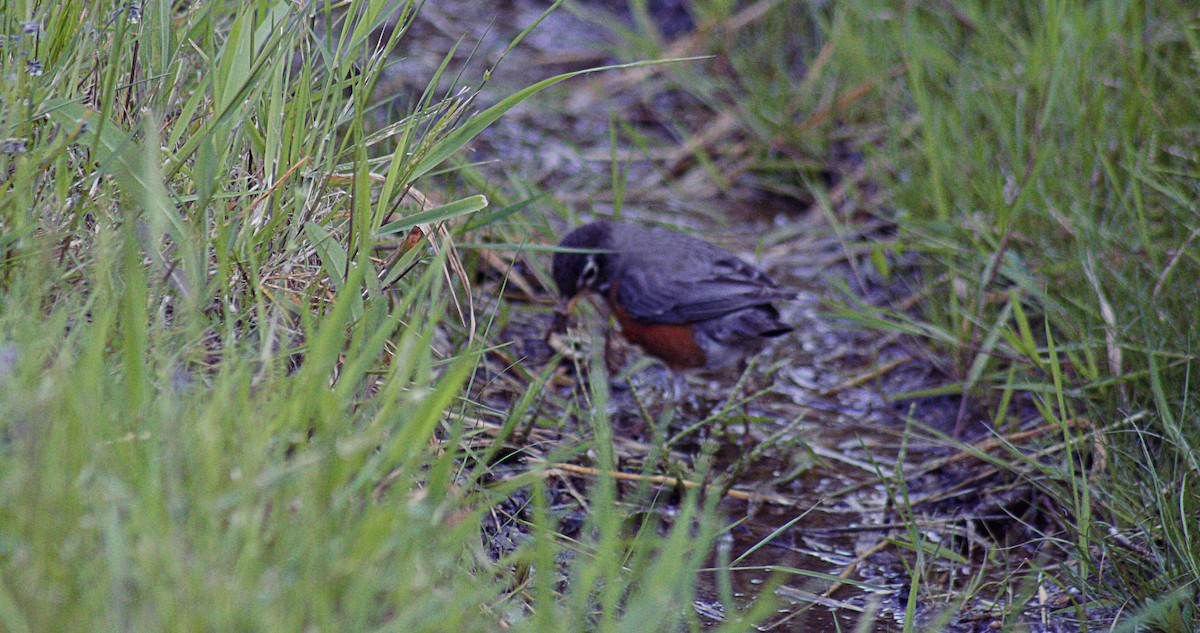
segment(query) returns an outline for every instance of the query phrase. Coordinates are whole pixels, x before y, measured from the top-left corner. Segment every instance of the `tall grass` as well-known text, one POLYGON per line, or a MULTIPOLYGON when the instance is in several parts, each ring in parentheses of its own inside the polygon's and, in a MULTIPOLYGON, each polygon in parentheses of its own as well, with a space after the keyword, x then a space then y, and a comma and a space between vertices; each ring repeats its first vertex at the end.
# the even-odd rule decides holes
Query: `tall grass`
POLYGON ((1013 424, 1008 405, 1015 398, 1031 402, 1045 423, 1058 426, 1066 449, 1058 462, 1032 462, 1014 454, 1014 468, 1052 499, 1064 532, 1048 542, 1072 562, 1054 573, 1060 583, 1078 589, 1082 606, 1123 608, 1166 630, 1194 629, 1200 546, 1195 534, 1197 441, 1196 384, 1191 375, 1197 354, 1200 263, 1196 126, 1200 110, 1195 7, 1154 3, 955 3, 955 8, 857 1, 830 14, 830 29, 839 34, 831 67, 840 76, 876 82, 876 90, 850 108, 846 118, 886 122, 893 133, 869 150, 902 232, 892 249, 921 253, 932 300, 921 303, 920 324, 901 312, 884 316, 909 331, 927 331, 962 395, 984 405, 998 429, 1013 424), (882 70, 903 67, 902 79, 885 80, 882 70))
MULTIPOLYGON (((552 77, 490 107, 441 88, 440 70, 401 118, 380 127, 373 87, 419 7, 352 0, 336 8, 273 1, 117 4, 79 0, 53 6, 5 3, 0 170, 0 629, 5 631, 136 630, 661 630, 686 625, 695 577, 715 530, 712 511, 688 496, 673 527, 630 530, 619 511, 596 512, 573 542, 561 535, 539 473, 496 480, 468 441, 473 410, 464 390, 486 342, 472 339, 465 277, 456 273, 452 243, 435 223, 487 207, 482 195, 433 205, 427 176, 514 104, 569 76, 552 77), (484 524, 507 513, 525 539, 506 548, 483 538, 484 524)), ((614 508, 615 483, 600 476, 588 498, 598 508, 614 508)), ((604 393, 597 393, 594 426, 603 430, 604 393)))
MULTIPOLYGON (((1001 433, 1020 423, 1051 426, 1052 458, 1037 458, 1014 448, 1007 458, 1010 472, 1038 490, 1040 510, 1054 527, 1038 545, 1044 555, 1011 593, 1015 615, 1043 583, 1070 590, 1075 602, 1064 607, 1082 620, 1120 613, 1127 629, 1194 630, 1198 627, 1200 422, 1195 367, 1200 331, 1200 164, 1196 123, 1200 118, 1200 17, 1194 3, 1033 1, 926 3, 862 0, 832 3, 778 2, 734 3, 698 0, 690 6, 706 52, 717 55, 706 67, 674 67, 676 89, 731 120, 684 132, 699 164, 723 163, 713 179, 755 176, 778 193, 824 214, 850 253, 870 253, 850 263, 887 281, 897 262, 918 261, 894 287, 917 280, 911 294, 924 299, 892 309, 852 302, 846 314, 864 324, 905 332, 920 342, 947 383, 935 391, 964 399, 957 419, 931 422, 975 437, 985 422, 1001 433), (864 213, 881 216, 896 225, 896 237, 855 244, 864 213)), ((643 55, 666 49, 645 15, 624 36, 643 55)), ((635 17, 647 4, 631 3, 635 17)))

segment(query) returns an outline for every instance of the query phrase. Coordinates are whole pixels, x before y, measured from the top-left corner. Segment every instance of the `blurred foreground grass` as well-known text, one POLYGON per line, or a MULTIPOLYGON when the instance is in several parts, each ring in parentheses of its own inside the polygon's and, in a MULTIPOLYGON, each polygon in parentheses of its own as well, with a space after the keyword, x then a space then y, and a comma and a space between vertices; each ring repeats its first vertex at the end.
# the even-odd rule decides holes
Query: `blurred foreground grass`
MULTIPOLYGON (((535 85, 492 107, 474 107, 470 91, 449 90, 439 73, 388 126, 374 125, 372 89, 417 10, 415 4, 350 2, 334 8, 265 0, 252 2, 4 4, 0 232, 0 629, 7 632, 105 630, 380 630, 437 631, 670 629, 689 619, 694 577, 716 525, 689 495, 672 530, 632 530, 618 511, 589 516, 579 543, 559 537, 536 471, 504 482, 488 478, 495 450, 480 452, 462 439, 471 432, 466 387, 486 341, 471 339, 466 278, 447 235, 433 223, 484 209, 488 200, 476 194, 439 205, 413 187, 510 107, 553 82, 535 85), (522 538, 505 548, 483 539, 481 520, 505 503, 523 505, 522 538)), ((614 508, 614 482, 602 478, 588 494, 595 507, 614 508)), ((600 465, 612 469, 611 452, 600 451, 600 465)))

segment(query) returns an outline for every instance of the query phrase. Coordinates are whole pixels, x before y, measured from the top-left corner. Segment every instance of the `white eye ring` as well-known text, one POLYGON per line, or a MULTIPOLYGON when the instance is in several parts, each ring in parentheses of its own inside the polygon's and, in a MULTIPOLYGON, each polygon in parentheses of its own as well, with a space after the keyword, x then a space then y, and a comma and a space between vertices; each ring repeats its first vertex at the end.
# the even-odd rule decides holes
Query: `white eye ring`
POLYGON ((597 264, 595 255, 587 255, 585 263, 579 275, 578 284, 580 288, 590 288, 595 282, 599 274, 599 265, 597 264))

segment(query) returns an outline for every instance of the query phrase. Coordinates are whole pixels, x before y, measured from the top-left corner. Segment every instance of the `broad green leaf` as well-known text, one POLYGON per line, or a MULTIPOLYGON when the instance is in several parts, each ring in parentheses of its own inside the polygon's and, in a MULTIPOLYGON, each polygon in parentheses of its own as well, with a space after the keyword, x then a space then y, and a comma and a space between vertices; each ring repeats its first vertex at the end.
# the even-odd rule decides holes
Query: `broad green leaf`
POLYGON ((340 289, 346 275, 347 255, 330 233, 323 227, 313 222, 307 222, 304 227, 306 233, 316 249, 322 263, 334 287, 340 289))
POLYGON ((409 215, 397 221, 386 224, 375 233, 378 238, 402 233, 422 223, 428 223, 441 221, 475 212, 485 208, 488 204, 487 198, 482 195, 474 195, 451 203, 409 215))

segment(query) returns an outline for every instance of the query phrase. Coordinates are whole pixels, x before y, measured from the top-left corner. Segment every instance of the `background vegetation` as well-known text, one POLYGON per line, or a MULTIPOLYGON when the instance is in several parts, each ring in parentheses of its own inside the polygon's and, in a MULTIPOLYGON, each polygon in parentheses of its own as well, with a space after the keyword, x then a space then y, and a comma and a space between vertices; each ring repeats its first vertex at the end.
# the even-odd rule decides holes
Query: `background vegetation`
MULTIPOLYGON (((478 424, 482 403, 471 399, 481 357, 498 345, 506 307, 476 308, 473 287, 485 265, 469 244, 482 236, 502 246, 554 240, 548 217, 571 210, 468 166, 460 151, 503 115, 567 75, 482 103, 451 70, 455 49, 408 99, 385 99, 376 91, 421 7, 352 1, 335 9, 274 2, 113 3, 1 4, 0 165, 0 627, 3 631, 304 629, 321 630, 672 630, 702 627, 690 604, 721 527, 713 501, 691 492, 660 499, 647 485, 618 496, 604 380, 590 381, 585 406, 562 402, 564 415, 585 421, 586 438, 512 474, 496 471, 510 457, 503 441, 528 420, 550 374, 531 371, 498 428, 478 424), (581 538, 569 538, 545 484, 554 463, 584 455, 597 470, 582 498, 581 538), (515 522, 506 542, 493 527, 515 522)), ((941 431, 987 422, 1000 432, 1030 422, 1051 427, 1052 460, 1012 447, 989 462, 1037 490, 1042 532, 1022 573, 1003 586, 956 586, 950 612, 985 594, 1004 628, 1036 628, 1020 615, 1047 577, 1073 598, 1056 607, 1087 627, 1187 631, 1198 626, 1200 425, 1193 377, 1200 291, 1197 141, 1200 10, 1192 3, 1090 2, 695 2, 682 5, 692 27, 687 38, 667 33, 647 2, 615 10, 566 6, 616 34, 618 63, 710 53, 716 61, 672 65, 654 78, 703 112, 722 115, 720 132, 692 138, 688 156, 726 193, 745 187, 813 209, 853 256, 851 279, 876 278, 916 301, 860 302, 862 287, 845 284, 843 315, 911 337, 945 381, 937 390, 897 396, 955 395, 963 404, 941 431)), ((718 580, 730 630, 745 630, 771 613, 772 599, 736 600, 718 580)), ((939 587, 914 537, 907 628, 916 631, 915 604, 939 587)), ((545 280, 544 257, 532 256, 531 277, 545 280)), ((620 209, 622 178, 614 166, 614 205, 620 209)))

